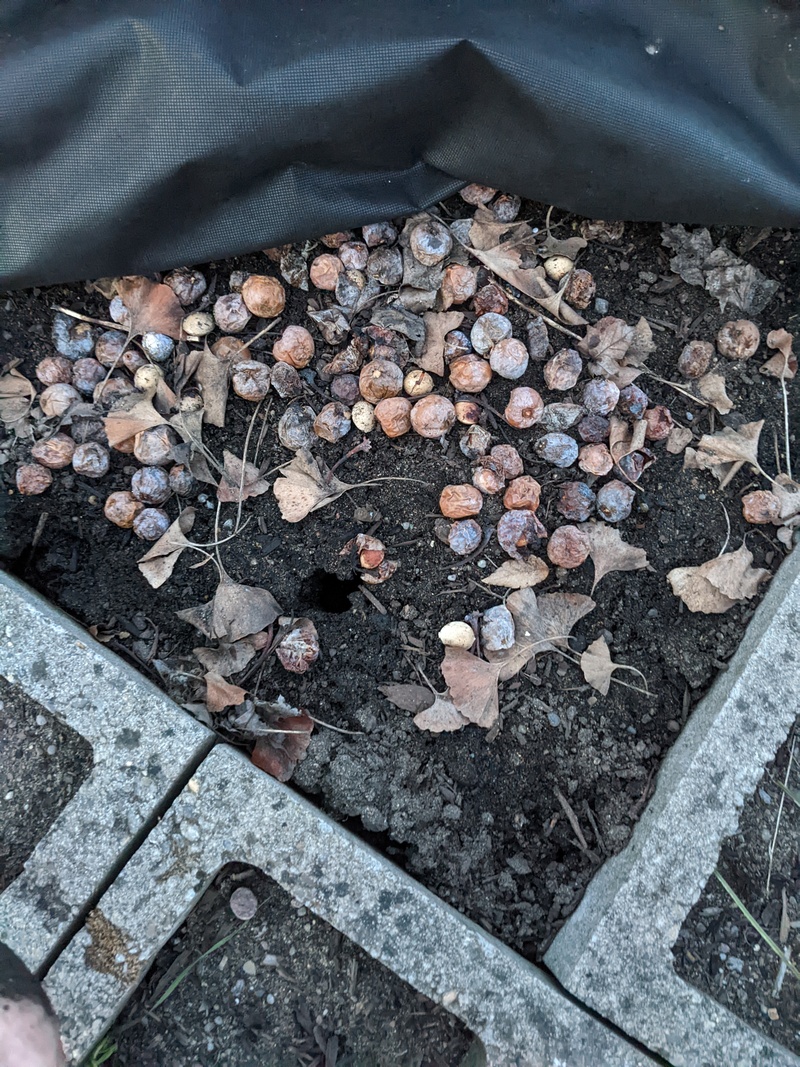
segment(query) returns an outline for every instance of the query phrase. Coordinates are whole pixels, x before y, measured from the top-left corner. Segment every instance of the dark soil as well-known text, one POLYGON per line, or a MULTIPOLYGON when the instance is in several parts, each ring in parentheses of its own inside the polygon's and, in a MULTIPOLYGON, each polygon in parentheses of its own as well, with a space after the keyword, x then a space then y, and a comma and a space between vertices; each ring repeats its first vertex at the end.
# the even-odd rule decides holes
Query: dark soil
POLYGON ((109 1062, 117 1067, 193 1067, 201 1065, 260 1067, 459 1067, 474 1038, 454 1016, 425 998, 297 902, 260 871, 233 864, 221 872, 177 933, 167 943, 108 1038, 118 1043, 118 1054, 109 1062), (233 916, 229 903, 232 892, 246 886, 257 898, 258 912, 244 923, 233 916), (192 969, 160 1007, 153 1006, 179 974, 234 930, 234 936, 192 969))
MULTIPOLYGON (((501 691, 502 725, 493 736, 471 726, 456 734, 426 735, 377 691, 379 683, 420 680, 420 670, 441 690, 439 627, 499 601, 478 581, 506 557, 493 541, 482 556, 464 565, 433 533, 442 485, 470 479, 454 430, 447 446, 411 435, 390 442, 377 431, 370 452, 356 455, 336 471, 347 482, 387 474, 422 479, 357 490, 294 526, 282 522, 272 493, 247 501, 248 528, 222 548, 225 567, 236 581, 269 587, 286 611, 312 616, 324 651, 306 676, 289 675, 273 660, 260 679, 258 696, 271 700, 278 694, 355 737, 318 727, 292 782, 420 879, 426 886, 529 958, 538 958, 577 903, 600 862, 624 846, 653 789, 657 768, 695 704, 731 657, 756 604, 738 605, 722 616, 689 614, 664 581, 669 568, 711 560, 726 544, 728 515, 732 548, 746 539, 758 565, 776 571, 785 553, 770 527, 745 527, 738 499, 757 484, 744 469, 723 492, 709 472, 682 472, 682 459, 656 444, 657 462, 642 478, 638 506, 619 528, 625 539, 646 550, 653 570, 611 574, 594 592, 597 608, 577 625, 571 648, 577 653, 603 633, 615 659, 643 672, 651 697, 614 684, 605 699, 586 685, 576 665, 551 655, 540 658, 501 691), (374 590, 383 612, 356 590, 347 599, 317 578, 321 570, 349 580, 352 571, 339 553, 350 537, 377 524, 376 532, 400 565, 395 576, 374 590), (580 845, 554 792, 568 798, 588 846, 580 845)), ((199 635, 173 613, 210 598, 217 582, 212 565, 193 571, 185 554, 169 583, 154 592, 135 568, 144 546, 103 519, 106 493, 129 486, 131 457, 114 454, 112 473, 99 483, 61 472, 43 497, 21 498, 11 488, 14 464, 7 464, 7 515, 0 552, 8 567, 88 626, 98 626, 111 646, 155 677, 153 662, 189 657, 199 635)), ((726 316, 704 290, 679 283, 663 291, 653 280, 670 276, 658 225, 629 225, 619 245, 590 244, 580 262, 593 272, 610 312, 634 323, 642 313, 652 321, 658 348, 648 363, 659 376, 676 380, 675 361, 687 338, 713 339, 726 316)), ((2 343, 4 358, 21 356, 26 374, 50 348, 51 306, 61 303, 106 318, 107 302, 77 286, 13 293, 4 304, 2 343)), ((774 473, 773 434, 781 441, 783 416, 779 384, 758 374, 759 355, 749 363, 722 362, 739 420, 763 419, 761 461, 774 473)), ((797 327, 800 268, 795 237, 780 231, 759 242, 745 257, 783 286, 757 321, 762 330, 797 327)), ((539 431, 495 430, 518 447, 531 474, 543 483, 545 525, 556 525, 555 486, 576 476, 539 463, 531 447, 539 431)), ((653 402, 669 404, 677 422, 704 433, 711 425, 709 412, 649 377, 641 379, 653 402)), ((253 407, 232 397, 227 429, 206 435, 215 455, 225 447, 240 456, 253 407)), ((591 564, 570 572, 554 570, 537 592, 591 591, 591 564)), ((232 270, 276 271, 263 255, 203 267, 222 293, 232 270)), ((286 403, 271 406, 259 461, 272 469, 290 458, 271 431, 286 403)), ((282 322, 304 322, 307 295, 293 290, 282 322)), ((213 506, 200 506, 193 538, 213 540, 213 506)), ((534 385, 550 401, 572 398, 545 390, 540 365, 533 363, 520 383, 534 385)), ((503 409, 510 383, 495 380, 486 392, 492 406, 503 409)), ((320 443, 319 453, 331 464, 351 446, 350 438, 336 446, 320 443)), ((509 314, 521 339, 529 315, 515 308, 509 314)), ((487 499, 480 521, 495 522, 500 505, 487 499)), ((713 231, 735 249, 743 230, 713 231)), ((544 219, 543 208, 524 204, 522 217, 544 219)), ((790 391, 795 426, 798 392, 790 391)))
POLYGON ((0 893, 20 874, 34 849, 72 798, 90 772, 93 760, 91 746, 77 733, 57 720, 49 711, 30 699, 16 686, 0 677, 0 802, 3 814, 0 820, 0 893))
MULTIPOLYGON (((714 876, 685 921, 673 951, 677 973, 751 1025, 796 1053, 800 1053, 800 981, 787 971, 778 992, 775 985, 781 963, 714 876)), ((757 789, 745 802, 738 832, 724 841, 717 869, 767 935, 779 946, 784 895, 788 920, 791 924, 785 944, 794 959, 797 955, 797 921, 800 917, 800 807, 779 788, 783 784, 800 799, 800 771, 797 760, 795 731, 768 767, 757 789), (770 847, 776 841, 770 863, 770 847)))

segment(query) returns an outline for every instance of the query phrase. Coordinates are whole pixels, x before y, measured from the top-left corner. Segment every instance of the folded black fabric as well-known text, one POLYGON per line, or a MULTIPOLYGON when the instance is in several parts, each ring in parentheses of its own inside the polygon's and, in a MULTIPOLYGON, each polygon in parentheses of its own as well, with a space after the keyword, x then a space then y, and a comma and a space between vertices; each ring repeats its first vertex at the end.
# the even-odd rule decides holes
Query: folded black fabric
POLYGON ((800 7, 795 0, 477 0, 378 2, 374 0, 291 0, 5 0, 0 6, 0 285, 10 287, 164 268, 236 254, 425 207, 472 180, 596 217, 762 225, 797 225, 800 214, 800 7))

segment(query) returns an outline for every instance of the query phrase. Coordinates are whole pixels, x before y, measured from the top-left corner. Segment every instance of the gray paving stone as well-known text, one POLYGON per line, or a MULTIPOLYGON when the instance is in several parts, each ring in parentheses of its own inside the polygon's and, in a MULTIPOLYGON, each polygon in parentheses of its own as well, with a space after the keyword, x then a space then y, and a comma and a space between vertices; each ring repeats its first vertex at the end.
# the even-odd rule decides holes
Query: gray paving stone
POLYGON ((743 800, 755 789, 767 764, 785 738, 797 715, 800 683, 800 549, 796 549, 779 570, 727 670, 694 712, 660 771, 656 791, 624 852, 607 862, 590 884, 580 906, 557 936, 545 961, 571 993, 678 1067, 773 1067, 800 1063, 794 1055, 753 1030, 721 1006, 680 979, 673 971, 671 949, 686 917, 716 866, 722 840, 735 831, 743 800))
POLYGON ((418 990, 449 1008, 482 1040, 494 1067, 644 1067, 652 1061, 566 998, 547 977, 441 901, 288 788, 258 770, 236 750, 220 745, 209 755, 162 820, 121 873, 47 975, 45 986, 61 1019, 67 1047, 76 1056, 88 1051, 120 1010, 152 959, 193 907, 219 868, 232 861, 243 861, 261 869, 313 911, 418 990))
POLYGON ((11 577, 0 572, 0 675, 15 683, 92 745, 93 765, 89 775, 30 856, 21 875, 0 895, 0 940, 10 945, 32 970, 37 970, 62 940, 90 901, 104 888, 110 870, 133 849, 144 830, 214 744, 214 736, 121 660, 87 635, 77 624, 11 577))

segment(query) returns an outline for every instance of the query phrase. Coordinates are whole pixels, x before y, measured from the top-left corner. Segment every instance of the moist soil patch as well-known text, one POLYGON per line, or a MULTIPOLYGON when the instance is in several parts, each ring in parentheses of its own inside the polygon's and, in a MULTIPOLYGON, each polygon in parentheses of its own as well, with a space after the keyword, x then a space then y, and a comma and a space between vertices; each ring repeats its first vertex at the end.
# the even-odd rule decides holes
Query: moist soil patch
MULTIPOLYGON (((388 855, 444 899, 527 957, 537 960, 576 905, 600 863, 625 845, 653 790, 657 769, 692 709, 735 650, 759 598, 737 605, 723 615, 691 614, 672 593, 664 576, 672 567, 699 564, 747 541, 757 565, 775 572, 786 552, 771 527, 747 527, 741 516, 741 494, 765 485, 744 468, 724 491, 708 471, 682 471, 683 459, 655 444, 656 462, 643 476, 633 513, 618 526, 625 540, 646 551, 652 569, 606 576, 593 593, 597 607, 573 629, 572 656, 603 635, 614 659, 643 673, 650 696, 613 683, 607 698, 588 687, 576 665, 554 655, 542 656, 501 689, 501 727, 488 734, 471 725, 453 734, 425 734, 377 691, 382 683, 427 680, 442 691, 440 626, 501 601, 479 581, 507 558, 494 541, 465 563, 434 535, 440 491, 445 484, 470 480, 471 470, 457 443, 464 428, 456 425, 443 443, 409 434, 393 441, 374 430, 371 450, 348 459, 335 473, 349 483, 386 475, 417 479, 355 490, 295 525, 282 521, 272 492, 244 502, 249 525, 219 550, 233 580, 270 589, 286 613, 311 616, 319 632, 322 654, 306 675, 288 674, 272 657, 256 681, 260 699, 279 695, 349 735, 318 725, 293 785, 388 855), (382 539, 399 570, 367 600, 340 550, 355 534, 369 530, 382 539)), ((186 695, 158 665, 181 663, 203 640, 174 612, 208 600, 217 584, 213 565, 191 569, 198 559, 185 552, 169 582, 157 591, 148 586, 135 566, 147 546, 103 518, 106 494, 130 486, 131 457, 113 453, 111 473, 99 482, 57 471, 52 488, 40 497, 20 497, 13 489, 14 463, 6 463, 1 553, 7 567, 95 632, 181 700, 186 695)), ((634 324, 642 314, 652 322, 656 347, 647 364, 661 378, 677 380, 676 360, 688 338, 713 340, 726 315, 710 295, 671 276, 658 225, 635 224, 615 244, 589 243, 579 264, 593 272, 609 313, 634 324)), ((8 294, 3 304, 1 352, 32 379, 36 362, 53 351, 49 333, 55 304, 107 319, 108 301, 78 285, 8 294)), ((761 463, 776 473, 774 435, 782 455, 783 412, 779 382, 758 374, 763 347, 751 362, 721 361, 739 422, 762 419, 761 463)), ((753 317, 763 332, 780 327, 797 332, 799 264, 796 235, 774 230, 747 251, 746 258, 781 286, 764 313, 753 317)), ((486 414, 495 441, 513 443, 543 490, 542 519, 549 528, 562 522, 554 508, 558 485, 578 475, 540 462, 532 448, 540 430, 516 431, 486 414)), ((719 417, 645 375, 636 382, 698 436, 722 425, 719 417)), ((225 448, 241 457, 254 406, 231 395, 226 428, 204 434, 215 456, 225 448)), ((287 402, 274 399, 251 436, 263 439, 256 463, 272 470, 291 458, 273 432, 287 402)), ((549 402, 574 399, 545 389, 540 363, 533 362, 517 383, 495 379, 484 394, 491 407, 503 410, 511 385, 533 385, 549 402)), ((277 273, 264 255, 202 266, 213 293, 227 292, 231 271, 277 273)), ((590 563, 570 572, 554 568, 536 592, 591 591, 590 563)), ((199 496, 193 540, 214 540, 214 502, 199 496)), ((306 314, 309 295, 290 288, 282 322, 313 326, 306 314)), ((331 466, 359 439, 354 432, 336 445, 319 442, 314 451, 331 466)), ((735 249, 755 236, 739 229, 718 229, 711 236, 735 249)), ((317 411, 328 397, 325 382, 313 379, 307 400, 317 411)), ((530 314, 511 304, 514 335, 524 340, 530 314)), ((501 504, 487 497, 480 519, 485 526, 497 522, 501 504)), ((520 217, 543 220, 545 208, 525 203, 520 217)), ((225 506, 221 534, 231 532, 235 505, 225 506)), ((443 208, 463 215, 469 210, 457 197, 443 208)), ((569 342, 550 329, 551 352, 569 342)), ((796 420, 797 390, 789 386, 791 417, 796 420)), ((557 232, 568 237, 576 220, 567 217, 557 232)), ((641 678, 626 672, 617 676, 641 687, 641 678)), ((593 322, 602 316, 593 306, 585 315, 593 322)), ((253 345, 263 353, 269 337, 253 345)))
POLYGON ((92 748, 80 735, 57 719, 46 709, 31 699, 17 686, 0 677, 0 802, 3 808, 0 823, 0 893, 22 872, 25 863, 58 816, 75 794, 92 769, 92 748))
POLYGON ((118 1067, 194 1067, 203 1064, 242 1067, 291 1067, 459 1067, 475 1038, 454 1016, 417 992, 301 905, 262 872, 237 864, 222 870, 179 930, 162 949, 148 975, 116 1023, 105 1044, 117 1043, 117 1052, 110 1062, 118 1067), (243 922, 231 912, 230 897, 247 889, 258 909, 253 917, 243 922), (155 1005, 175 981, 175 989, 159 1006, 155 1005), (189 967, 189 972, 180 982, 176 980, 189 967))
MULTIPOLYGON (((757 1029, 795 1052, 800 1054, 800 981, 789 971, 777 982, 782 963, 714 875, 686 919, 673 949, 676 973, 757 1029)), ((717 869, 756 921, 777 946, 788 950, 792 960, 797 954, 797 921, 800 915, 800 807, 783 792, 782 786, 799 798, 800 774, 795 727, 751 796, 745 801, 737 833, 724 840, 717 869)))

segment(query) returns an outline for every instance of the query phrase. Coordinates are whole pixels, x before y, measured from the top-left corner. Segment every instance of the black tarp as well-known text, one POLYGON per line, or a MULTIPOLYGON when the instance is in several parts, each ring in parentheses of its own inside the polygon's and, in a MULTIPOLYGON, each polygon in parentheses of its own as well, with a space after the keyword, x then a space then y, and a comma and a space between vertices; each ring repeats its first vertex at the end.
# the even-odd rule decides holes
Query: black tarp
POLYGON ((228 256, 426 207, 473 179, 593 217, 790 226, 800 221, 800 10, 796 0, 468 0, 446 3, 433 0, 192 0, 0 0, 0 285, 8 287, 151 270, 228 256))

